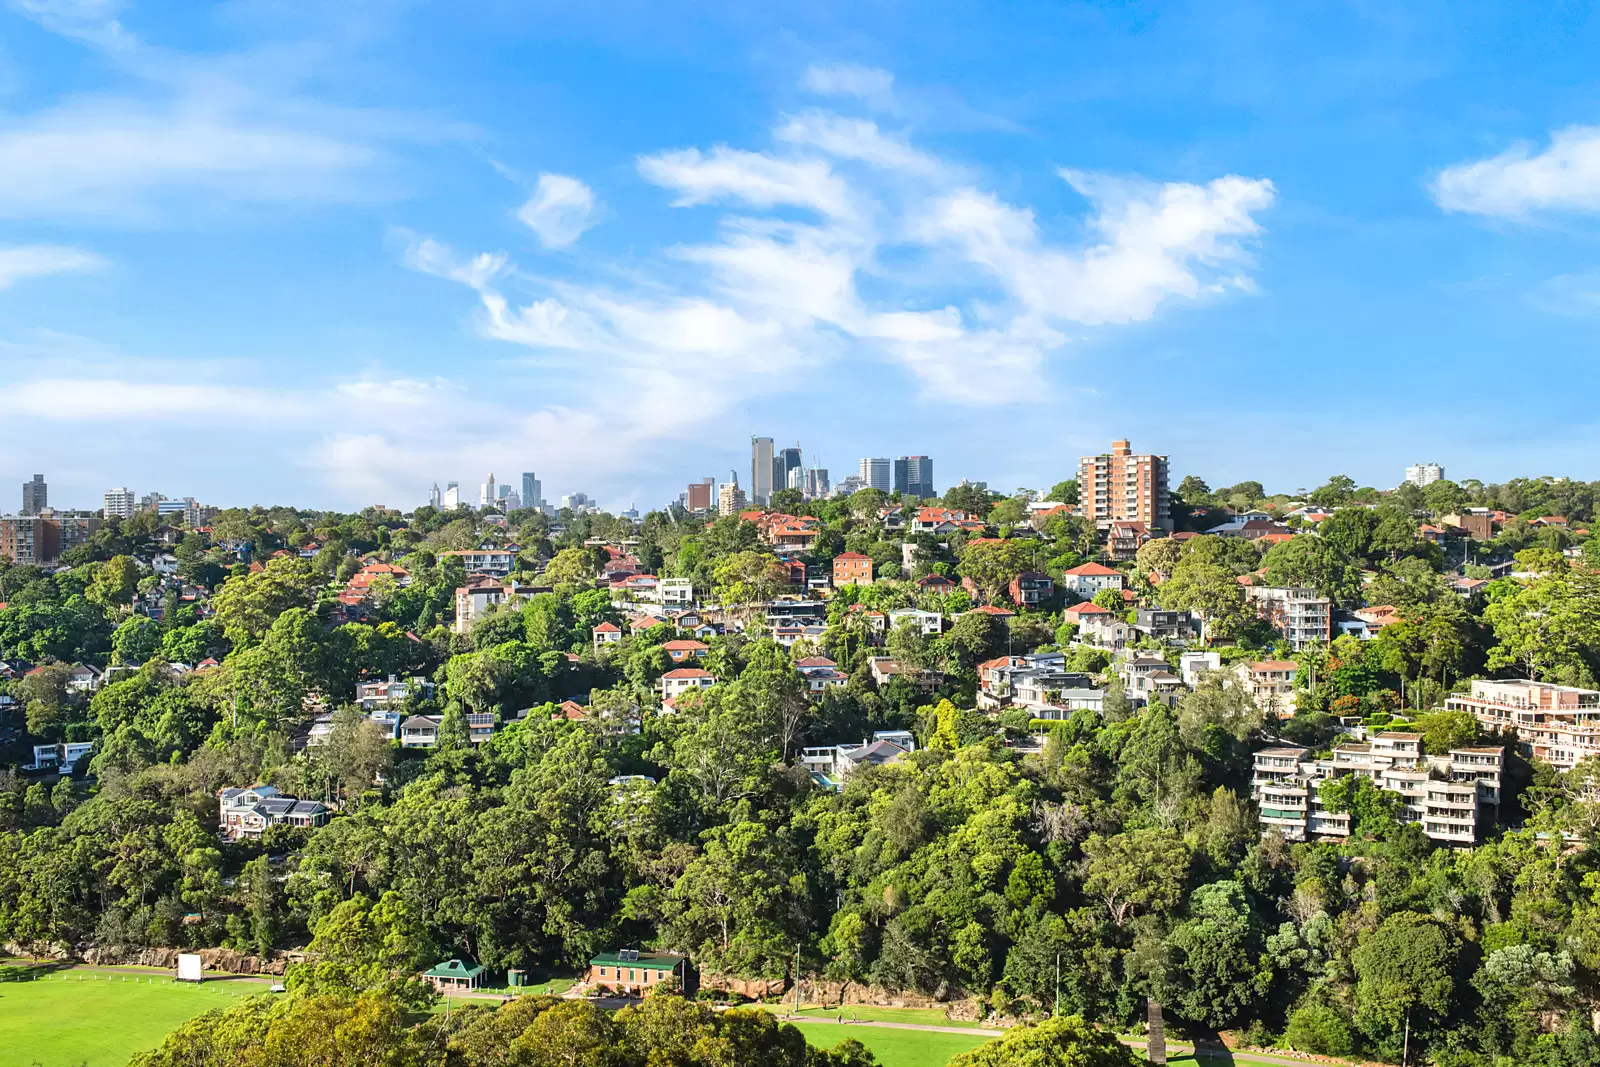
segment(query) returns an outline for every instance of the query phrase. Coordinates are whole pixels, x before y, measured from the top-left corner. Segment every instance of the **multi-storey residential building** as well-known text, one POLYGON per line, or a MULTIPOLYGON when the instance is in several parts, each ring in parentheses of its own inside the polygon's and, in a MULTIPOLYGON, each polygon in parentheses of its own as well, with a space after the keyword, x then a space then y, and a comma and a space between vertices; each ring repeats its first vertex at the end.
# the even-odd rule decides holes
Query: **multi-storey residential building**
POLYGON ((1080 500, 1077 511, 1101 529, 1107 529, 1113 522, 1125 521, 1143 524, 1149 530, 1172 531, 1168 494, 1168 466, 1166 456, 1132 453, 1127 439, 1112 442, 1112 451, 1108 454, 1081 457, 1079 468, 1080 500))
POLYGON ((1325 644, 1331 640, 1333 607, 1330 599, 1318 596, 1315 589, 1303 587, 1250 586, 1245 591, 1255 605, 1260 616, 1281 632, 1292 649, 1298 650, 1314 644, 1325 644))
POLYGON ((1444 468, 1438 463, 1421 463, 1409 465, 1406 469, 1405 481, 1419 487, 1424 487, 1436 481, 1444 479, 1444 468))
POLYGON ((1515 732, 1519 749, 1526 755, 1543 760, 1564 773, 1587 756, 1600 755, 1600 691, 1525 680, 1473 680, 1470 694, 1450 696, 1445 703, 1446 710, 1463 710, 1472 713, 1479 723, 1490 729, 1515 732))
POLYGON ((935 496, 932 459, 926 456, 902 456, 894 461, 894 491, 918 499, 927 499, 935 496))
POLYGON ((133 491, 124 487, 106 490, 103 499, 102 513, 104 518, 130 518, 137 512, 137 497, 133 491))
POLYGON ((725 517, 738 514, 744 509, 746 502, 745 494, 735 480, 721 484, 718 493, 718 514, 725 517))
POLYGON ((101 526, 103 520, 99 516, 57 515, 46 508, 45 514, 0 518, 0 555, 17 563, 43 565, 54 563, 63 551, 83 543, 101 526))
POLYGON ((454 630, 458 633, 467 633, 475 621, 497 605, 517 601, 532 594, 536 587, 522 586, 492 578, 483 577, 455 590, 455 611, 454 630))
POLYGON ((460 560, 467 574, 479 574, 500 578, 509 576, 515 565, 517 553, 511 550, 498 548, 481 548, 469 550, 453 550, 440 553, 440 557, 456 558, 460 560))
POLYGON ((1235 676, 1246 688, 1257 707, 1270 716, 1288 717, 1294 714, 1296 703, 1294 681, 1299 665, 1292 661, 1258 661, 1238 664, 1235 668, 1235 676))
POLYGON ((29 482, 22 483, 22 504, 20 514, 32 516, 41 514, 48 506, 48 488, 42 474, 35 474, 29 482))
POLYGON ((1135 628, 1145 635, 1167 644, 1184 645, 1195 639, 1199 628, 1196 620, 1189 612, 1165 609, 1138 608, 1135 614, 1135 628))
POLYGON ((845 552, 833 559, 833 583, 835 587, 850 585, 870 585, 873 581, 873 559, 868 555, 852 552, 845 552))
POLYGON ((1350 814, 1329 811, 1320 803, 1320 783, 1336 776, 1358 774, 1371 778, 1379 787, 1398 794, 1402 798, 1401 820, 1419 825, 1432 840, 1461 847, 1473 845, 1498 812, 1504 751, 1494 747, 1465 747, 1451 750, 1446 756, 1422 756, 1420 735, 1400 732, 1377 733, 1370 742, 1336 746, 1331 760, 1313 760, 1308 749, 1290 746, 1266 748, 1257 752, 1251 792, 1259 807, 1263 833, 1276 829, 1289 841, 1349 836, 1350 814))
POLYGON ((877 489, 886 493, 893 490, 891 461, 887 458, 861 458, 859 466, 859 477, 864 487, 877 489))

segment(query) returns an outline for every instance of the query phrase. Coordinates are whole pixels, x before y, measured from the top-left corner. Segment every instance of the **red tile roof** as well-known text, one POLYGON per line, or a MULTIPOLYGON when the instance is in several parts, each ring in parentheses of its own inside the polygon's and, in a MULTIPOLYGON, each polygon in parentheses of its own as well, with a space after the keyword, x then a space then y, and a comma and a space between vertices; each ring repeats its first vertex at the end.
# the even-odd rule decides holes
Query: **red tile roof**
POLYGON ((699 668, 686 668, 673 669, 661 676, 665 679, 675 679, 673 680, 708 678, 715 678, 710 672, 699 668))
POLYGON ((1249 668, 1252 672, 1297 671, 1299 665, 1292 661, 1258 661, 1249 664, 1249 668))
POLYGON ((686 639, 676 639, 662 643, 661 647, 669 651, 693 651, 708 650, 709 646, 699 641, 686 639))
POLYGON ((1114 569, 1095 562, 1088 562, 1067 570, 1064 575, 1077 576, 1115 576, 1121 573, 1114 569))
POLYGON ((593 627, 593 632, 600 633, 621 633, 620 627, 608 621, 599 624, 593 627))
POLYGON ((1082 602, 1066 609, 1063 615, 1081 617, 1086 615, 1107 614, 1113 614, 1109 610, 1091 602, 1082 602))
POLYGON ((1015 612, 993 605, 983 605, 970 610, 977 613, 994 616, 1014 616, 1015 612))

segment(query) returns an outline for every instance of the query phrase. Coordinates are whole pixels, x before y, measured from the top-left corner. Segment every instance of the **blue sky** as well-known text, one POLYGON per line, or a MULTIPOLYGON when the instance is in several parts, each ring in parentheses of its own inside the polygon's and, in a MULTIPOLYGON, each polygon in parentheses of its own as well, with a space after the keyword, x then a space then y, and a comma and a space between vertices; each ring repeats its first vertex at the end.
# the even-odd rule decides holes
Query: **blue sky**
POLYGON ((1600 478, 1593 402, 1600 317, 1600 26, 1581 4, 602 4, 0 1, 0 487, 44 471, 56 504, 90 506, 113 484, 230 504, 416 505, 431 483, 538 472, 549 497, 581 488, 612 506, 661 504, 692 478, 747 471, 750 434, 799 443, 840 478, 864 455, 932 454, 940 488, 966 475, 1000 488, 1049 485, 1121 435, 1218 485, 1251 477, 1288 492, 1345 471, 1363 484, 1394 485, 1409 461, 1439 460, 1453 478, 1553 474, 1600 478))

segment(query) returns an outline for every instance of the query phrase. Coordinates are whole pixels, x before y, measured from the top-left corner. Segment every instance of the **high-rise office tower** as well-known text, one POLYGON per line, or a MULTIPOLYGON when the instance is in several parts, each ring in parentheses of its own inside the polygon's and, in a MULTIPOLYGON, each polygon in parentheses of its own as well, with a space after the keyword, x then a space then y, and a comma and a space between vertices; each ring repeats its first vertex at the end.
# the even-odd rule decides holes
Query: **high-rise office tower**
POLYGON ((31 481, 22 484, 22 504, 20 515, 38 515, 48 507, 48 491, 43 474, 35 474, 31 481))
POLYGON ((455 481, 448 481, 443 494, 443 510, 455 510, 461 504, 459 484, 455 481))
POLYGON ((437 510, 441 508, 442 502, 442 492, 437 482, 433 482, 431 487, 428 499, 428 505, 437 510))
POLYGON ((104 518, 131 518, 137 511, 137 500, 134 492, 124 487, 111 489, 106 491, 103 497, 103 509, 102 513, 104 518))
POLYGON ((1407 466, 1405 481, 1416 486, 1421 487, 1444 479, 1444 468, 1438 463, 1421 463, 1407 466))
POLYGON ((773 485, 774 490, 784 488, 799 488, 798 484, 793 481, 796 471, 802 470, 802 459, 800 447, 784 448, 775 454, 774 462, 773 485))
POLYGON ((824 468, 813 467, 806 470, 806 483, 803 491, 808 499, 823 499, 829 495, 830 490, 829 471, 824 468))
POLYGON ((498 488, 498 500, 502 511, 508 514, 513 511, 523 507, 519 493, 508 485, 502 484, 498 488))
POLYGON ((534 472, 524 472, 521 477, 522 481, 521 501, 523 506, 528 508, 539 509, 543 503, 541 483, 534 472))
POLYGON ((935 496, 932 459, 926 456, 902 456, 894 461, 894 491, 919 499, 927 499, 935 496))
POLYGON ((865 487, 877 489, 886 493, 892 491, 892 466, 889 458, 864 458, 860 460, 859 475, 865 487))
POLYGON ((1168 497, 1168 464, 1166 456, 1133 454, 1127 439, 1112 442, 1112 451, 1108 454, 1081 457, 1079 469, 1080 513, 1101 528, 1118 521, 1134 521, 1142 523, 1151 531, 1172 529, 1168 497))
POLYGON ((752 457, 751 468, 750 501, 758 505, 765 505, 769 503, 773 487, 774 459, 773 439, 769 437, 752 437, 751 442, 752 457))
POLYGON ((711 477, 706 477, 697 482, 690 483, 685 494, 685 508, 691 512, 700 512, 709 511, 714 505, 716 497, 715 490, 715 479, 711 477))
POLYGON ((479 502, 480 506, 493 506, 497 499, 495 478, 492 472, 488 476, 487 481, 480 486, 480 497, 479 502))

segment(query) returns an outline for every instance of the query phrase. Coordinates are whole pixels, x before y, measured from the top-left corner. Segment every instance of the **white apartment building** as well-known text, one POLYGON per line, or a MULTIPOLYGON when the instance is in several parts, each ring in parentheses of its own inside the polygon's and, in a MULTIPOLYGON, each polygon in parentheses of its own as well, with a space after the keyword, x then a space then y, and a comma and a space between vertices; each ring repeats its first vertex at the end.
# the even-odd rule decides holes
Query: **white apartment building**
POLYGON ((1473 680, 1470 695, 1453 695, 1444 702, 1447 710, 1468 710, 1484 728, 1515 732, 1519 749, 1526 756, 1538 758, 1565 773, 1587 756, 1600 755, 1600 691, 1522 680, 1473 680))
POLYGON ((1442 465, 1435 463, 1420 463, 1409 465, 1406 469, 1405 481, 1415 486, 1422 487, 1443 479, 1445 473, 1442 465))
POLYGON ((103 518, 114 518, 130 519, 137 511, 137 497, 133 491, 125 487, 106 490, 103 496, 103 518))
POLYGON ((1292 842, 1350 835, 1350 814, 1326 811, 1318 796, 1322 781, 1345 775, 1365 775, 1381 788, 1401 795, 1401 821, 1419 824, 1430 839, 1447 845, 1472 846, 1499 809, 1504 750, 1493 747, 1465 747, 1451 750, 1447 756, 1422 756, 1420 734, 1388 732, 1375 735, 1370 742, 1336 746, 1331 760, 1312 760, 1308 749, 1291 746, 1264 748, 1255 754, 1252 797, 1258 805, 1263 833, 1275 829, 1292 842))

